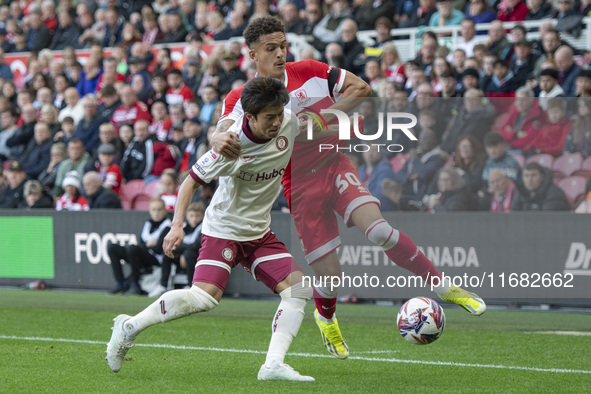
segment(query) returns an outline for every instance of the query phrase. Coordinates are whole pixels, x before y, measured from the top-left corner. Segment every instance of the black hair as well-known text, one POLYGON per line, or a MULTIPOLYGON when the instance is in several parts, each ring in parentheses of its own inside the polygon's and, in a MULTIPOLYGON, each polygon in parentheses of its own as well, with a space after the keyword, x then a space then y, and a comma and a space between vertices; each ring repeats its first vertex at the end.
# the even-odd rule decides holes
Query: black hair
POLYGON ((270 77, 257 77, 247 83, 242 91, 241 100, 244 112, 256 116, 264 109, 271 106, 285 106, 289 101, 289 95, 283 83, 278 79, 270 77))
POLYGON ((484 141, 484 145, 487 146, 495 146, 501 143, 504 143, 505 141, 503 137, 500 133, 494 132, 490 132, 485 136, 484 141))
POLYGON ((281 20, 275 17, 269 16, 265 16, 256 19, 250 22, 244 31, 243 35, 245 40, 246 45, 250 48, 252 48, 252 45, 259 42, 261 36, 279 32, 281 33, 285 33, 285 26, 281 20))
POLYGON ((544 170, 542 166, 539 163, 535 162, 529 162, 524 166, 524 170, 532 170, 537 171, 541 174, 544 174, 544 170))

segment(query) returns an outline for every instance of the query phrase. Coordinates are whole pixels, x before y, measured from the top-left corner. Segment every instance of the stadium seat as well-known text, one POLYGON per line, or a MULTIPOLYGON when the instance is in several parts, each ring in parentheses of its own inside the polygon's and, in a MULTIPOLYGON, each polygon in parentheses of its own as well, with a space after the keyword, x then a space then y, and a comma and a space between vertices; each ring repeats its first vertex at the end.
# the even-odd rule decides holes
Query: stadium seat
POLYGON ((525 157, 520 153, 511 153, 511 156, 517 161, 521 168, 523 168, 525 164, 525 157))
POLYGON ((151 197, 156 197, 160 196, 161 192, 160 188, 161 182, 159 180, 148 183, 143 191, 143 193, 151 197))
POLYGON ((583 156, 579 153, 574 153, 570 154, 563 155, 555 159, 552 169, 553 169, 555 179, 559 179, 564 178, 573 174, 577 170, 581 169, 583 161, 583 156))
POLYGON ((565 193, 573 206, 577 205, 581 202, 585 195, 586 179, 581 176, 569 176, 558 181, 557 184, 565 193))
POLYGON ((131 210, 132 208, 132 201, 127 198, 126 196, 122 195, 120 195, 120 199, 123 211, 124 210, 131 210))
POLYGON ((537 154, 532 156, 527 159, 525 163, 527 164, 531 162, 536 162, 542 166, 547 168, 552 169, 552 168, 554 161, 554 157, 549 154, 543 153, 541 154, 537 154))
POLYGON ((591 177, 591 156, 585 159, 582 164, 580 169, 574 172, 572 175, 581 176, 588 178, 591 177))
POLYGON ((125 196, 129 201, 133 201, 136 196, 140 194, 144 191, 145 187, 143 180, 133 180, 125 183, 122 187, 120 193, 120 197, 125 196))
POLYGON ((136 210, 142 210, 147 211, 149 208, 149 203, 152 197, 146 194, 141 193, 136 196, 133 201, 133 209, 136 210))
POLYGON ((392 169, 395 173, 401 170, 405 164, 408 160, 408 159, 407 155, 399 154, 392 158, 391 161, 392 169))

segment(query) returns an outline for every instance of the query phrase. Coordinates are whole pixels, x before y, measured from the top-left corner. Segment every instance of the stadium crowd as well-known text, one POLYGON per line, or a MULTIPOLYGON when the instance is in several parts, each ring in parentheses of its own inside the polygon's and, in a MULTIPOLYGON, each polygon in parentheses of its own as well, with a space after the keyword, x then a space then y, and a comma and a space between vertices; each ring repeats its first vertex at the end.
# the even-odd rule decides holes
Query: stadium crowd
MULTIPOLYGON (((573 210, 590 212, 591 197, 591 119, 591 53, 574 47, 562 36, 581 34, 582 18, 591 14, 591 1, 497 0, 324 0, 225 0, 208 2, 197 0, 85 0, 38 0, 4 1, 0 8, 0 208, 50 208, 72 210, 103 208, 147 209, 151 197, 162 196, 168 210, 174 209, 176 189, 196 158, 210 149, 209 139, 221 114, 224 95, 255 76, 256 69, 237 39, 249 21, 262 15, 277 15, 285 24, 287 32, 308 36, 314 49, 304 50, 298 58, 319 60, 362 76, 372 88, 375 96, 359 106, 368 133, 385 123, 388 111, 415 113, 419 122, 412 130, 419 141, 412 141, 401 133, 358 150, 360 140, 353 140, 345 151, 358 166, 359 177, 382 203, 382 210, 438 212, 479 210, 497 212, 536 210, 573 210), (391 30, 398 28, 417 28, 421 44, 415 59, 402 63, 391 30), (428 27, 461 25, 462 42, 452 49, 440 44, 446 33, 433 33, 428 27), (4 60, 4 53, 27 52, 26 72, 17 80, 4 60), (508 31, 502 23, 545 19, 539 30, 540 40, 527 40, 528 30, 519 23, 508 31), (358 39, 358 31, 376 29, 376 44, 364 45, 358 39), (181 61, 174 61, 167 44, 186 43, 181 61), (475 24, 491 22, 486 39, 477 34, 475 24), (401 153, 379 148, 379 144, 401 146, 401 153), (206 56, 203 46, 225 40, 206 56), (90 57, 77 59, 78 49, 89 50, 90 57)), ((196 197, 207 205, 216 186, 210 183, 196 197)), ((276 204, 277 209, 287 209, 281 198, 276 204)))

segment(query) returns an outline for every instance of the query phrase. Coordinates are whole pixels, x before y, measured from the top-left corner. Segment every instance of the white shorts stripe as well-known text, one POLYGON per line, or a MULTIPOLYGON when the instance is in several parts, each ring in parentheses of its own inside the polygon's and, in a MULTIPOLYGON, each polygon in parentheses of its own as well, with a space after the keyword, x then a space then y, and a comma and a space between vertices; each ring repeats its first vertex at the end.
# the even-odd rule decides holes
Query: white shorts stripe
POLYGON ((378 199, 371 195, 367 196, 359 197, 350 202, 346 209, 344 218, 343 218, 346 225, 349 226, 350 218, 354 210, 365 204, 370 203, 377 203, 379 208, 380 204, 378 199))
POLYGON ((272 260, 275 260, 283 258, 292 258, 291 254, 289 253, 281 253, 279 254, 264 256, 257 258, 253 263, 251 267, 251 273, 254 279, 257 280, 255 272, 256 267, 261 263, 272 260))
POLYGON ((206 265, 215 266, 226 269, 230 274, 231 272, 231 267, 226 263, 220 261, 203 259, 197 262, 195 267, 197 267, 200 265, 206 265))
POLYGON ((317 260, 331 252, 337 248, 341 245, 341 240, 338 236, 311 252, 305 256, 306 260, 307 260, 308 264, 311 264, 317 260))

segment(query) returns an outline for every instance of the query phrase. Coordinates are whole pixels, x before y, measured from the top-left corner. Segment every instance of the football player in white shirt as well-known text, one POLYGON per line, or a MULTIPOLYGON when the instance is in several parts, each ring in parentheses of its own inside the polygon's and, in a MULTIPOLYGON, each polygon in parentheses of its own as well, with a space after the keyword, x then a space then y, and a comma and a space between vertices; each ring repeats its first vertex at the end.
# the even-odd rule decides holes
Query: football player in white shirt
POLYGON ((202 244, 191 288, 166 292, 159 299, 135 316, 120 315, 115 318, 112 336, 106 351, 108 364, 113 372, 119 372, 127 350, 134 346, 134 340, 139 333, 153 325, 212 309, 218 305, 232 268, 240 264, 259 281, 281 296, 281 301, 273 321, 273 331, 266 359, 258 374, 258 380, 314 381, 313 377, 303 376, 284 363, 284 358, 302 323, 305 305, 312 296, 312 289, 302 284, 302 271, 286 248, 269 228, 271 206, 279 192, 281 176, 289 162, 294 140, 299 129, 289 110, 283 110, 289 99, 288 92, 279 80, 269 77, 252 79, 244 88, 242 99, 245 115, 232 130, 240 137, 242 154, 237 160, 227 159, 210 151, 198 160, 181 186, 170 232, 166 237, 163 245, 165 253, 170 256, 183 239, 183 217, 197 187, 220 175, 220 185, 206 213, 202 230, 202 244))

